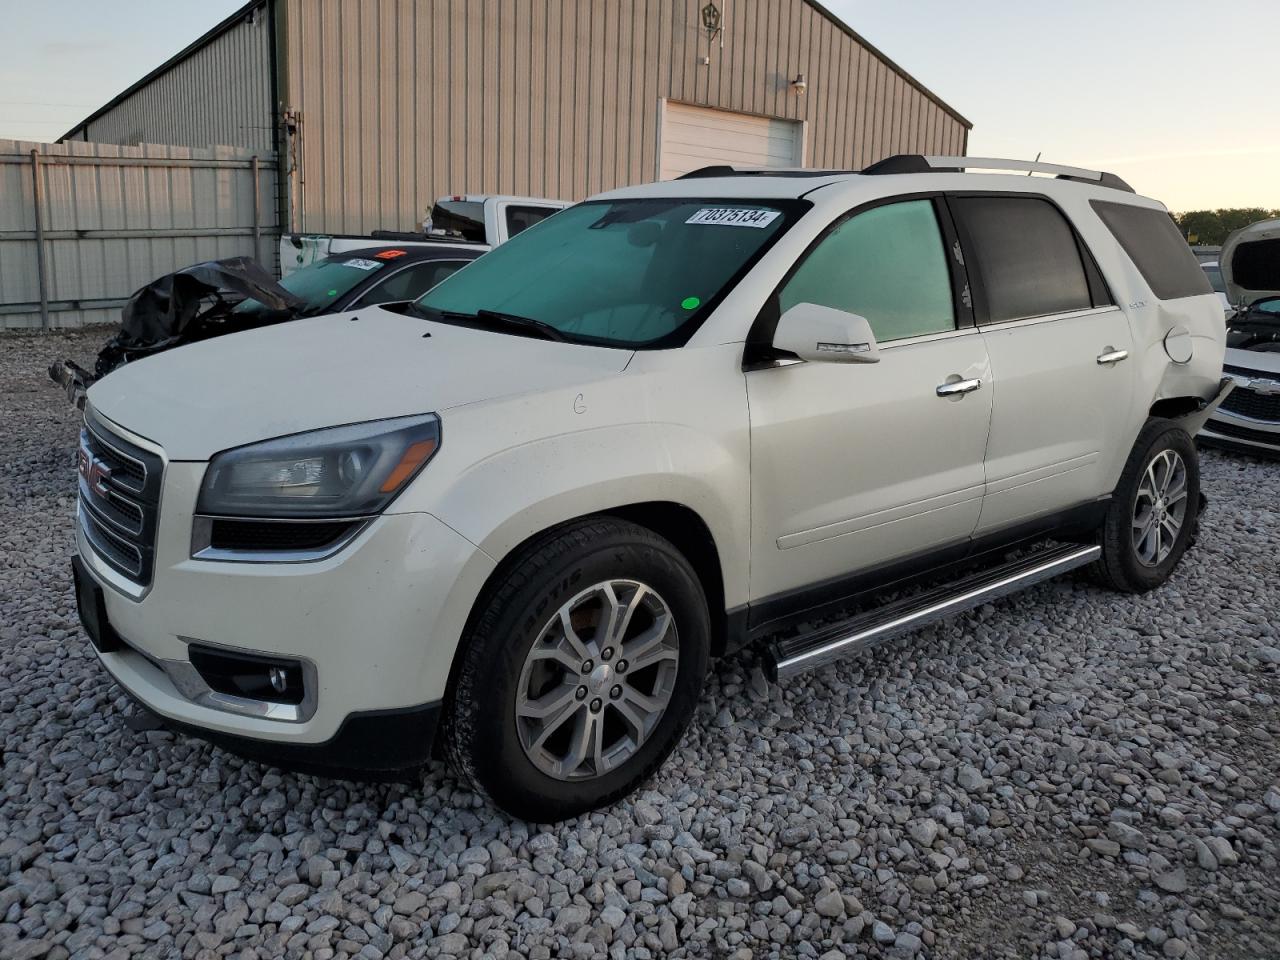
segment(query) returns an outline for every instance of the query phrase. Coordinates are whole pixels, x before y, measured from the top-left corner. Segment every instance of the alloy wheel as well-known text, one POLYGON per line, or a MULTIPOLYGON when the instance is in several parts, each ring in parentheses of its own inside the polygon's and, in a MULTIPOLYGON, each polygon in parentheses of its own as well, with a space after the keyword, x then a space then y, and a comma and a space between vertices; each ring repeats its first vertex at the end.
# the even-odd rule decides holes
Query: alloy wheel
POLYGON ((520 743, 536 768, 559 780, 578 780, 602 776, 631 758, 652 735, 672 699, 679 662, 679 641, 674 619, 666 602, 651 588, 634 580, 611 580, 592 585, 563 604, 543 627, 525 659, 517 689, 515 711, 520 743))
POLYGON ((1172 449, 1163 449, 1148 464, 1138 488, 1132 516, 1132 542, 1138 561, 1147 566, 1156 567, 1168 557, 1186 520, 1188 503, 1187 468, 1180 454, 1172 449))

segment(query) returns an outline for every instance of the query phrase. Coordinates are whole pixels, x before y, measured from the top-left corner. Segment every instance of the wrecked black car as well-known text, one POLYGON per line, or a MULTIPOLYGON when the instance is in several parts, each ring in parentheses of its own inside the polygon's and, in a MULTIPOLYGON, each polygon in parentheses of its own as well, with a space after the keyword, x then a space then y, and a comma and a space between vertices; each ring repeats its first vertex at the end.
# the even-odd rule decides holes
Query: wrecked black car
POLYGON ((1207 422, 1198 437, 1205 442, 1261 455, 1280 456, 1280 219, 1257 222, 1231 234, 1222 248, 1220 264, 1227 296, 1237 309, 1227 321, 1227 341, 1223 374, 1237 384, 1207 422))
POLYGON ((244 257, 199 263, 156 279, 134 293, 123 308, 121 328, 101 349, 91 372, 69 360, 58 361, 49 368, 51 378, 63 387, 72 403, 82 408, 87 387, 121 365, 189 343, 287 321, 378 304, 413 300, 484 252, 454 244, 378 247, 338 253, 300 269, 278 282, 256 261, 244 257))

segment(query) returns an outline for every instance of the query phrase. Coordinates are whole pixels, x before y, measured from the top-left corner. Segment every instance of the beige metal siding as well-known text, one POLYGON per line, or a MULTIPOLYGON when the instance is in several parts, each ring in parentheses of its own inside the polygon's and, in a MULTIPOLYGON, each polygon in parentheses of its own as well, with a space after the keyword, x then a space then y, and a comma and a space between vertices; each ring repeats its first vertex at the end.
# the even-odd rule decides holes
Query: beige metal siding
POLYGON ((270 28, 266 8, 263 4, 250 15, 154 78, 102 114, 76 128, 69 139, 118 144, 160 143, 198 147, 231 144, 265 154, 272 150, 272 137, 270 28))
POLYGON ((577 199, 606 188, 652 180, 659 174, 659 103, 664 100, 807 123, 805 165, 857 168, 896 152, 962 153, 967 129, 963 119, 806 0, 717 0, 724 15, 724 34, 709 43, 698 12, 707 0, 551 0, 279 0, 285 55, 282 99, 302 115, 294 183, 294 229, 355 233, 377 228, 408 229, 418 223, 437 195, 493 191, 577 199), (806 77, 808 93, 796 96, 789 83, 800 72, 806 77))

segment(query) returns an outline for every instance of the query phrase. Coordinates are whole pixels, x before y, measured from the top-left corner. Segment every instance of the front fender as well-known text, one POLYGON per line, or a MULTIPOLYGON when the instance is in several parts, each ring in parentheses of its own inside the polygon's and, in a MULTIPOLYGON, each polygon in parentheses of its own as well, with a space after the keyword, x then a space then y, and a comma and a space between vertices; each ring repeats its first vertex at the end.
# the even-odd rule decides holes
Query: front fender
POLYGON ((727 606, 745 603, 749 550, 749 489, 746 482, 745 437, 741 454, 680 424, 645 422, 592 428, 531 441, 495 453, 458 474, 432 501, 431 512, 499 562, 530 537, 569 520, 630 505, 657 501, 674 503, 692 510, 705 521, 718 550, 727 606))

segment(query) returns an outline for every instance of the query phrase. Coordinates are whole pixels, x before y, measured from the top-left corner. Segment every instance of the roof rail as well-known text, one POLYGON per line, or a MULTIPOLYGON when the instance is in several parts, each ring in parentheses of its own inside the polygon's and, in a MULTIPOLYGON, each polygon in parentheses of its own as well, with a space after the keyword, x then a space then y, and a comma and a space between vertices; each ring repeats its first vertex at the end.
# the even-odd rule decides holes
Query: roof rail
POLYGON ((995 170, 1050 174, 1060 179, 1094 184, 1131 193, 1135 192, 1131 186, 1114 174, 1095 170, 1034 161, 958 156, 934 156, 902 154, 888 157, 862 170, 863 174, 878 175, 933 172, 963 172, 967 170, 995 170))
POLYGON ((806 168, 739 168, 728 165, 712 165, 693 170, 678 176, 676 180, 742 176, 797 177, 819 177, 854 173, 858 171, 848 170, 806 168))

